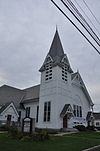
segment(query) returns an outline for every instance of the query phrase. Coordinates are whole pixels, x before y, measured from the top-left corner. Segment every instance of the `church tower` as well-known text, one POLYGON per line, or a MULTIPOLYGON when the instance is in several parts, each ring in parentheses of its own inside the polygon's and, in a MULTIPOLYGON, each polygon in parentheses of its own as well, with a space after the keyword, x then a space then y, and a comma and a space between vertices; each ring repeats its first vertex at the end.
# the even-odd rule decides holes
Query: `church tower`
POLYGON ((39 109, 39 122, 38 124, 40 128, 49 128, 58 129, 62 127, 62 122, 63 122, 60 116, 60 114, 65 104, 65 100, 67 105, 68 104, 70 103, 70 99, 68 99, 68 96, 70 92, 70 89, 71 75, 73 72, 71 68, 66 54, 64 54, 64 52, 60 38, 58 32, 57 28, 51 45, 51 46, 49 51, 42 66, 39 71, 41 72, 41 79, 40 90, 39 109))

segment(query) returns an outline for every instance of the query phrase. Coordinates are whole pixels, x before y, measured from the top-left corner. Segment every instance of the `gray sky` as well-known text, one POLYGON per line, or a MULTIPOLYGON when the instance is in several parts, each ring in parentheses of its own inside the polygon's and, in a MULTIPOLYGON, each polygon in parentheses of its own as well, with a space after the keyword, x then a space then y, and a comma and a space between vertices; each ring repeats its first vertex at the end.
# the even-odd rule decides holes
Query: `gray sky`
MULTIPOLYGON (((19 88, 24 88, 32 86, 36 84, 40 83, 40 74, 38 71, 42 64, 49 50, 55 31, 57 24, 59 33, 65 52, 68 56, 69 60, 74 71, 78 69, 84 81, 92 99, 95 104, 100 104, 100 57, 90 45, 71 24, 55 7, 50 0, 0 0, 0 87, 4 84, 10 85, 19 88)), ((87 0, 87 3, 100 22, 100 0, 87 0)), ((81 6, 90 18, 100 33, 100 26, 95 20, 83 3, 82 0, 76 0, 81 6)), ((60 2, 60 0, 55 0, 78 25, 79 25, 69 12, 63 6, 60 2)), ((96 105, 94 109, 100 111, 100 105, 96 105)), ((87 35, 90 40, 91 38, 87 35)), ((84 29, 80 28, 84 31, 85 33, 84 29)), ((96 30, 97 35, 98 34, 96 30)))

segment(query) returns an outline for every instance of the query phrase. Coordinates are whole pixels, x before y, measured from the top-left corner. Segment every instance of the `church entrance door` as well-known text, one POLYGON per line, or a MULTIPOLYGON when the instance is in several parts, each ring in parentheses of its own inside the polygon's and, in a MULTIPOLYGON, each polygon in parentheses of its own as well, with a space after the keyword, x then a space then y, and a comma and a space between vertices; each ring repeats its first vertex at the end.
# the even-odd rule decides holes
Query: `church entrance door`
POLYGON ((11 117, 13 116, 9 115, 7 117, 7 125, 10 125, 11 123, 11 117))
POLYGON ((63 128, 67 128, 67 124, 68 120, 67 122, 68 118, 67 120, 67 113, 63 118, 63 128))

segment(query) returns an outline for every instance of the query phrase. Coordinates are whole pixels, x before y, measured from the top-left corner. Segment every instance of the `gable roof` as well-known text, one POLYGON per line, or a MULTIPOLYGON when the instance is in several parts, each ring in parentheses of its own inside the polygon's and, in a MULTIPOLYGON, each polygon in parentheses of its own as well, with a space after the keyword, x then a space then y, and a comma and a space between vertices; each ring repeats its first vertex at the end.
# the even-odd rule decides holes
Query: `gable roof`
POLYGON ((94 112, 93 115, 95 120, 100 120, 100 113, 98 113, 94 112))
POLYGON ((14 103, 15 107, 19 108, 23 108, 23 103, 26 103, 35 102, 39 101, 40 85, 38 85, 31 87, 21 90, 7 85, 4 85, 0 87, 0 101, 1 111, 7 107, 7 105, 8 105, 12 102, 14 103))
POLYGON ((72 110, 72 108, 70 104, 65 104, 62 111, 61 112, 60 116, 63 117, 64 117, 70 106, 72 110))
POLYGON ((7 85, 4 85, 0 87, 0 106, 2 106, 7 103, 14 102, 14 104, 17 108, 20 107, 20 103, 23 98, 25 94, 24 91, 21 90, 7 85))
POLYGON ((28 88, 24 89, 25 95, 21 103, 29 103, 39 101, 40 85, 38 85, 28 88))
POLYGON ((80 86, 88 100, 91 106, 93 106, 94 105, 90 96, 84 83, 79 72, 75 72, 77 73, 73 73, 71 76, 72 84, 75 84, 73 83, 76 77, 78 76, 81 83, 80 86))
POLYGON ((4 114, 2 113, 5 112, 8 108, 9 106, 13 107, 14 110, 18 118, 19 115, 17 110, 16 107, 15 107, 13 102, 8 102, 10 103, 7 103, 1 107, 0 112, 0 114, 4 114))
POLYGON ((0 113, 2 113, 11 103, 12 102, 7 102, 7 103, 3 105, 0 109, 0 113))

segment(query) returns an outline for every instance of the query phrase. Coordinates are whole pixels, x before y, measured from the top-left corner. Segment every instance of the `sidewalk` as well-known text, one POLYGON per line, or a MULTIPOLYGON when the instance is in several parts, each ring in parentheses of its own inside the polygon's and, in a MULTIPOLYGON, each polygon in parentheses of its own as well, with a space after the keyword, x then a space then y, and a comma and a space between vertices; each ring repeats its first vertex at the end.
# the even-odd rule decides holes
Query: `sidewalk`
POLYGON ((96 146, 95 146, 88 149, 82 150, 83 151, 100 151, 100 145, 96 146))
POLYGON ((61 136, 73 134, 77 133, 79 132, 62 132, 54 135, 55 136, 61 136))
POLYGON ((8 133, 8 131, 0 131, 0 134, 4 133, 8 133))

